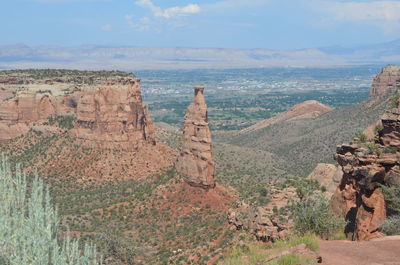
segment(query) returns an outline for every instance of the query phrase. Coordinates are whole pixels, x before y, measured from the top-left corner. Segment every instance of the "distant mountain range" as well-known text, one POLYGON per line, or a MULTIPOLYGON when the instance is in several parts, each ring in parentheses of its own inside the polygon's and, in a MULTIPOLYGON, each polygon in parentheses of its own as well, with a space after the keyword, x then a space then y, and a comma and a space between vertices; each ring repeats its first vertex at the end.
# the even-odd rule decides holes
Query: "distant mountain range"
POLYGON ((400 40, 379 44, 354 47, 346 47, 338 46, 293 50, 245 49, 204 48, 156 47, 111 47, 91 45, 71 47, 49 46, 42 46, 32 47, 22 44, 0 46, 0 69, 31 68, 65 68, 72 69, 111 70, 115 69, 122 70, 171 69, 218 68, 286 67, 328 67, 350 65, 400 63, 400 59, 400 40))

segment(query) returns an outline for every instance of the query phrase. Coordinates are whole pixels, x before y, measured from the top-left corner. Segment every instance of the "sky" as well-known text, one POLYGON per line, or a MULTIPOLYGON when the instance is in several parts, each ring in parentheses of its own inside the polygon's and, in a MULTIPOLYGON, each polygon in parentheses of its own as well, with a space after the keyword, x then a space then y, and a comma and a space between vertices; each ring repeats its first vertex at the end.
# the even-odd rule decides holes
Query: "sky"
POLYGON ((17 0, 0 0, 0 45, 10 45, 20 43, 32 46, 47 45, 71 46, 86 45, 119 46, 226 48, 239 48, 294 49, 334 46, 338 45, 348 47, 385 42, 400 39, 400 1, 359 0, 188 0, 17 0))

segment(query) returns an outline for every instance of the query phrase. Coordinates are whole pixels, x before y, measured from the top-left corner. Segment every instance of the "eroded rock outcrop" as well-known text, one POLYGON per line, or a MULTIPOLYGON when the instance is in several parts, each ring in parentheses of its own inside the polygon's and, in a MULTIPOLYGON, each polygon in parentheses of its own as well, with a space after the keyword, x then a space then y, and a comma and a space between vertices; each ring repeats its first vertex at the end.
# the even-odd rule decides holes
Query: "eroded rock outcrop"
POLYGON ((354 240, 368 240, 382 236, 378 230, 379 226, 386 218, 386 210, 385 199, 381 190, 380 185, 384 185, 392 178, 400 179, 399 157, 400 157, 399 147, 400 135, 400 110, 398 108, 387 111, 383 116, 381 122, 383 127, 376 136, 375 141, 372 142, 338 146, 335 156, 336 161, 342 166, 343 172, 343 177, 331 201, 332 209, 336 212, 342 214, 349 223, 346 228, 346 234, 354 240))
POLYGON ((389 92, 394 92, 399 90, 400 88, 400 66, 394 65, 386 65, 382 70, 373 80, 373 82, 370 91, 370 96, 373 96, 385 94, 389 92))
POLYGON ((128 150, 132 150, 136 149, 145 142, 155 144, 155 130, 146 108, 142 103, 141 92, 139 82, 136 78, 124 78, 120 79, 111 79, 100 85, 98 89, 94 90, 81 92, 77 100, 76 117, 76 128, 74 131, 76 137, 83 140, 88 143, 103 147, 116 147, 128 150))
POLYGON ((264 207, 253 207, 241 201, 237 203, 236 207, 229 209, 227 217, 228 223, 230 225, 237 230, 244 230, 248 231, 255 236, 258 240, 266 242, 274 241, 285 236, 287 232, 287 227, 277 223, 277 218, 271 218, 272 214, 264 207))
POLYGON ((194 100, 187 110, 184 121, 183 130, 183 135, 180 153, 176 163, 176 168, 179 173, 189 185, 207 189, 215 187, 215 167, 213 157, 212 148, 211 135, 207 119, 207 107, 204 96, 204 87, 200 86, 195 87, 194 100))
POLYGON ((328 196, 332 196, 341 180, 343 175, 342 169, 340 166, 332 165, 334 164, 319 163, 313 171, 309 174, 307 178, 315 180, 322 186, 326 188, 326 193, 327 191, 328 196))
POLYGON ((30 78, 28 74, 0 74, 0 82, 6 91, 14 91, 13 97, 4 99, 0 107, 0 141, 7 140, 25 133, 33 126, 45 123, 51 117, 69 115, 77 117, 73 129, 68 133, 81 140, 82 144, 94 147, 100 147, 115 148, 127 150, 135 150, 145 143, 155 144, 155 132, 153 124, 141 97, 140 80, 131 74, 115 72, 100 72, 96 73, 72 71, 65 76, 53 76, 59 74, 56 70, 42 71, 35 74, 36 79, 30 78), (47 78, 39 78, 45 74, 55 77, 47 78))
POLYGON ((27 132, 32 124, 44 122, 51 116, 57 115, 57 99, 48 93, 39 93, 25 92, 12 99, 3 102, 0 106, 0 140, 8 140, 14 137, 27 132))

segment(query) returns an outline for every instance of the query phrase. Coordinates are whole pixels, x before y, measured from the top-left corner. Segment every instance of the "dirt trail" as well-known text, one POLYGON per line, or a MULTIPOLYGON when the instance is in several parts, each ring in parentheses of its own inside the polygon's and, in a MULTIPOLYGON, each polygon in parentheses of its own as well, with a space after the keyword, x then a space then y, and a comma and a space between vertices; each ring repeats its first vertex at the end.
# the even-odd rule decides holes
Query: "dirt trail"
POLYGON ((337 241, 320 241, 320 254, 322 257, 322 264, 327 265, 400 265, 400 236, 393 236, 391 237, 387 237, 378 240, 365 242, 356 242, 339 240, 337 241))

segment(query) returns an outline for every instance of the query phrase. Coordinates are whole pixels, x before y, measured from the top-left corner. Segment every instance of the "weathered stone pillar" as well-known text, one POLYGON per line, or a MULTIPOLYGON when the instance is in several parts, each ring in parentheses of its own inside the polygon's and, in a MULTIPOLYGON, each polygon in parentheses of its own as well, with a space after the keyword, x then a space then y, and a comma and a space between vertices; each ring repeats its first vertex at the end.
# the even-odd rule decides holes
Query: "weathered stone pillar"
POLYGON ((196 86, 194 89, 194 100, 187 110, 184 121, 183 130, 183 134, 180 153, 176 163, 176 168, 179 173, 189 185, 209 189, 215 187, 215 168, 212 151, 212 146, 211 135, 207 119, 207 107, 204 96, 204 86, 196 86))

